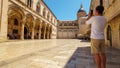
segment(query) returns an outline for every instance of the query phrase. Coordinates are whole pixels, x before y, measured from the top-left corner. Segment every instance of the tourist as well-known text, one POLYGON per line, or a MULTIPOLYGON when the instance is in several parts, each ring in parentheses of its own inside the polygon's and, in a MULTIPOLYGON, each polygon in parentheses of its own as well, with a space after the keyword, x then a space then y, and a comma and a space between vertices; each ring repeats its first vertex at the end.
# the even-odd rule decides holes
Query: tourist
POLYGON ((104 33, 104 29, 106 24, 106 19, 103 15, 104 7, 102 6, 97 6, 94 13, 94 16, 89 15, 88 17, 88 21, 87 19, 86 24, 91 24, 91 52, 94 56, 97 66, 97 68, 106 68, 106 62, 105 47, 104 33))

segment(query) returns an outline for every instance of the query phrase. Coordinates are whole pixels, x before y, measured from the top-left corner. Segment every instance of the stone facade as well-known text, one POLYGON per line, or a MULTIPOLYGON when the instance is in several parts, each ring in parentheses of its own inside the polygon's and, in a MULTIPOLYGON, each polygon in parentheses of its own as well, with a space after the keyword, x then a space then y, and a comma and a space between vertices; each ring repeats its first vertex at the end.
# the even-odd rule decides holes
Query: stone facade
POLYGON ((77 38, 81 38, 85 37, 85 35, 89 29, 89 25, 87 25, 85 24, 86 18, 86 12, 87 11, 83 10, 83 8, 81 4, 80 8, 77 13, 77 20, 73 21, 68 21, 70 20, 66 21, 62 21, 58 20, 58 32, 57 33, 58 37, 56 38, 61 39, 70 39, 77 38))
POLYGON ((44 2, 43 0, 0 0, 0 11, 1 9, 0 14, 0 40, 15 39, 47 39, 56 38, 57 30, 56 26, 57 24, 57 19, 56 17, 52 12, 47 6, 44 2))
MULTIPOLYGON (((106 45, 111 46, 117 48, 119 48, 120 50, 120 6, 119 8, 120 4, 120 0, 103 0, 103 6, 105 7, 104 16, 106 16, 107 20, 107 24, 105 28, 105 37, 106 45)), ((93 7, 93 5, 99 5, 99 1, 98 3, 94 3, 93 4, 94 0, 92 0, 91 4, 91 8, 94 9, 93 7)), ((97 6, 94 6, 95 7, 97 6)))
POLYGON ((78 25, 77 21, 62 21, 58 20, 58 31, 57 29, 58 33, 57 36, 58 34, 57 38, 60 39, 72 39, 77 38, 78 30, 78 25))

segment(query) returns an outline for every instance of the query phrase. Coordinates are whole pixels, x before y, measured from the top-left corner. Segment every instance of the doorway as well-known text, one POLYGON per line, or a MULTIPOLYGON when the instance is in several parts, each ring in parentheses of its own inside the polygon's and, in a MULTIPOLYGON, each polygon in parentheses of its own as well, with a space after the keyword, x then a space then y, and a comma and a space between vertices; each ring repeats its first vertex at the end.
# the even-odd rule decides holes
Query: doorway
POLYGON ((24 30, 24 39, 31 39, 31 37, 29 33, 28 34, 28 29, 25 25, 24 30))
POLYGON ((110 44, 111 48, 112 46, 112 34, 111 27, 109 25, 107 28, 107 40, 109 40, 110 44))

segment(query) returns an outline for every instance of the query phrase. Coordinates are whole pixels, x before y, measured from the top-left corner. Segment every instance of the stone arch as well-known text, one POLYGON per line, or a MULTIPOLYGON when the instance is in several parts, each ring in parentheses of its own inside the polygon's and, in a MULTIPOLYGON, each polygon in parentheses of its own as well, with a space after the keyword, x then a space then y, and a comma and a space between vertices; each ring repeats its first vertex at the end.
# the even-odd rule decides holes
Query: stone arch
POLYGON ((37 39, 39 39, 39 35, 40 25, 40 21, 41 20, 37 19, 35 21, 35 26, 34 31, 35 29, 34 33, 35 32, 34 38, 37 39))
POLYGON ((111 41, 110 42, 110 46, 112 46, 112 30, 110 25, 108 25, 107 28, 107 34, 106 32, 107 36, 107 40, 111 41))
POLYGON ((30 32, 30 29, 27 23, 26 25, 25 23, 24 28, 24 39, 31 39, 31 36, 29 30, 30 32))
POLYGON ((27 34, 28 33, 27 35, 29 35, 31 39, 33 34, 34 34, 33 31, 35 25, 34 22, 34 18, 31 14, 27 14, 26 17, 26 21, 25 25, 27 25, 29 30, 28 30, 27 34))
POLYGON ((21 33, 21 24, 23 23, 22 20, 23 19, 25 15, 23 11, 20 7, 17 7, 13 5, 11 5, 8 10, 8 30, 7 34, 9 35, 7 35, 9 39, 20 39, 21 33))
POLYGON ((41 27, 42 27, 41 30, 41 39, 44 39, 45 33, 44 35, 45 31, 45 29, 46 25, 45 22, 42 22, 41 27))
POLYGON ((20 13, 21 16, 21 20, 25 15, 25 14, 23 10, 19 7, 15 5, 10 5, 8 11, 8 17, 10 17, 16 14, 14 13, 16 12, 20 13))

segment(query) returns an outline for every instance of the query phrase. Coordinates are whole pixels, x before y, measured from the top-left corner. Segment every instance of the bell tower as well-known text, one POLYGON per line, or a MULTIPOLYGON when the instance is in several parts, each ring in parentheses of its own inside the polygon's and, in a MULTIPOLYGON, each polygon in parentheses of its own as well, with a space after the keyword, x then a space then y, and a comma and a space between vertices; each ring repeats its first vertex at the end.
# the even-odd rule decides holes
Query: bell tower
POLYGON ((81 16, 82 17, 86 16, 86 12, 83 8, 83 5, 81 3, 80 8, 77 13, 77 18, 78 20, 81 16))

